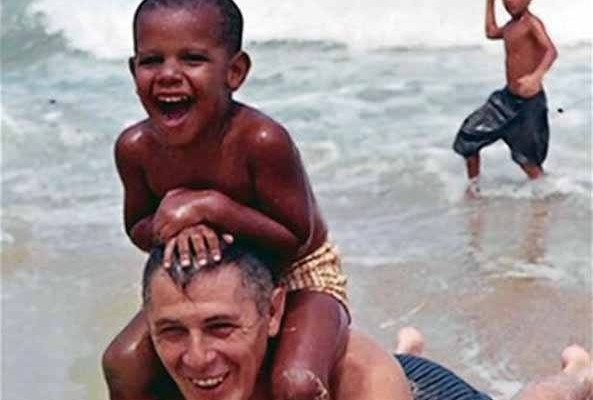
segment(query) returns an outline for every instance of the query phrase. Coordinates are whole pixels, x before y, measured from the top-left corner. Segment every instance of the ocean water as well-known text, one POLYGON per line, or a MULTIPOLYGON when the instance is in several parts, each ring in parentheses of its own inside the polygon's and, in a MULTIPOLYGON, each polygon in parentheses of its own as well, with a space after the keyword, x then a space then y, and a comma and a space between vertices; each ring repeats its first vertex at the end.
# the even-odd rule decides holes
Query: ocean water
MULTIPOLYGON (((557 370, 561 348, 574 341, 592 347, 591 122, 591 60, 590 1, 536 0, 533 7, 558 45, 561 55, 546 81, 550 110, 551 142, 544 180, 528 184, 503 144, 494 145, 483 152, 482 198, 474 202, 464 199, 464 162, 449 149, 455 133, 464 117, 504 83, 502 44, 483 39, 482 2, 468 0, 400 2, 369 0, 279 2, 272 7, 262 0, 239 1, 246 18, 246 48, 253 58, 254 67, 238 98, 262 109, 288 127, 300 149, 334 240, 340 245, 349 277, 354 323, 390 348, 400 327, 414 324, 427 335, 428 355, 455 370, 477 386, 503 399, 509 396, 527 379, 557 370)), ((135 3, 124 0, 103 3, 81 0, 76 5, 58 0, 7 0, 2 3, 1 39, 2 233, 2 398, 10 400, 44 397, 50 400, 105 399, 106 394, 99 367, 101 351, 139 307, 139 282, 144 256, 126 239, 122 226, 122 193, 112 158, 113 141, 124 127, 144 117, 126 67, 131 45, 130 21, 135 3)))

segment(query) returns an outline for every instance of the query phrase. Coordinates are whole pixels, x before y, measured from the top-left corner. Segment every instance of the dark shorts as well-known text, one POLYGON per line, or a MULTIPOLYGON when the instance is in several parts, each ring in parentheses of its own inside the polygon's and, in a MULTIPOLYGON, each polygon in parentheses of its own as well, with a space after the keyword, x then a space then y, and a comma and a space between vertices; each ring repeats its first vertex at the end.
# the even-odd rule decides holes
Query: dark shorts
POLYGON ((543 91, 531 98, 527 99, 519 97, 510 92, 507 88, 493 92, 485 104, 467 117, 463 123, 454 141, 453 148, 457 153, 466 158, 477 154, 482 148, 491 144, 500 139, 504 140, 511 150, 512 160, 521 165, 529 164, 541 166, 547 155, 549 136, 546 95, 543 91))
POLYGON ((399 354, 395 356, 402 366, 405 373, 410 383, 414 400, 493 400, 483 393, 476 390, 456 375, 447 369, 435 363, 420 357, 399 354))

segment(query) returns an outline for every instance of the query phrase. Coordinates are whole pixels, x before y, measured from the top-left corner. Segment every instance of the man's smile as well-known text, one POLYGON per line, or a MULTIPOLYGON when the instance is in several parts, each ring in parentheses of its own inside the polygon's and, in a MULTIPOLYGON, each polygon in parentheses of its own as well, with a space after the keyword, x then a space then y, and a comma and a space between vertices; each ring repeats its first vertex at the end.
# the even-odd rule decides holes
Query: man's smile
POLYGON ((202 390, 211 390, 216 388, 221 385, 228 376, 230 372, 227 372, 220 375, 206 378, 188 378, 194 386, 202 390))

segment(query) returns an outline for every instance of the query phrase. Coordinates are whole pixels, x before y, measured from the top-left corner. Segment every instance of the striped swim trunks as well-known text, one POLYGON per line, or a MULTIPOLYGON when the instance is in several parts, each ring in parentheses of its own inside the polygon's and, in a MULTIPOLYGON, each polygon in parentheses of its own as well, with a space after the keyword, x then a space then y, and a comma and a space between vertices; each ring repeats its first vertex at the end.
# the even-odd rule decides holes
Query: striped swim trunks
POLYGON ((400 363, 409 381, 413 395, 414 400, 492 400, 492 398, 481 392, 473 388, 462 379, 447 369, 433 362, 423 358, 410 355, 405 355, 399 354, 394 356, 400 363))

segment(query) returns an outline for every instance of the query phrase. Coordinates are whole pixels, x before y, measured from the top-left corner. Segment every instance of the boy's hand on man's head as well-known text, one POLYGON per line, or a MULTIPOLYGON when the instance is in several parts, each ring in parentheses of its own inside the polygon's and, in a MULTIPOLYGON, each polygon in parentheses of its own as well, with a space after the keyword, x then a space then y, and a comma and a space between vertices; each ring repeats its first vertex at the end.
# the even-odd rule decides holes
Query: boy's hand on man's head
POLYGON ((542 82, 542 78, 535 74, 530 74, 522 77, 518 79, 519 88, 518 89, 518 95, 525 98, 529 98, 534 96, 540 92, 543 88, 542 82))
POLYGON ((162 200, 153 218, 153 227, 154 235, 162 243, 166 243, 172 238, 180 233, 183 229, 209 221, 217 202, 216 197, 218 192, 210 190, 191 190, 183 188, 178 188, 168 192, 162 200))
POLYGON ((192 257, 194 255, 198 266, 203 266, 207 264, 209 259, 217 263, 221 258, 221 252, 223 245, 230 245, 234 240, 233 236, 229 234, 223 234, 220 239, 218 234, 211 228, 203 224, 198 225, 183 229, 180 233, 168 241, 165 248, 164 257, 164 267, 169 269, 176 249, 182 267, 190 266, 192 257), (223 243, 219 240, 222 239, 223 243))

